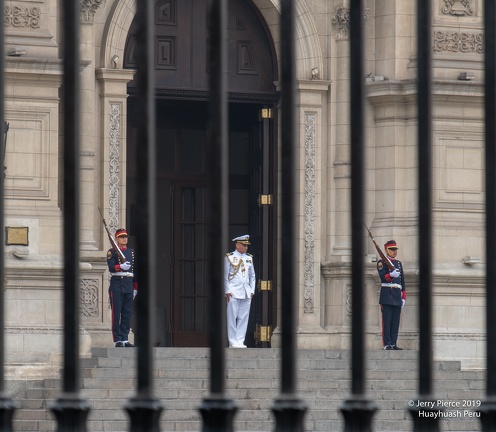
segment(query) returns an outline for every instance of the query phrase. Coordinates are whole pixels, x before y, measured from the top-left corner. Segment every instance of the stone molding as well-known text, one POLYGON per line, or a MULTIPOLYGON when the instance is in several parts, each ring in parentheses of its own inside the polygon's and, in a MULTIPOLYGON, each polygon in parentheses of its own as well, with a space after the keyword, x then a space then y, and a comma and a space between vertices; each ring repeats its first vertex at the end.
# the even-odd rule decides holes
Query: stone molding
MULTIPOLYGON (((5 334, 39 334, 60 335, 64 334, 64 327, 38 327, 16 326, 9 326, 5 328, 5 334)), ((79 329, 79 335, 85 335, 88 333, 84 328, 80 326, 79 329)))
MULTIPOLYGON (((298 78, 306 77, 314 67, 323 72, 325 63, 322 54, 324 52, 316 25, 315 18, 310 10, 306 1, 296 1, 295 6, 296 10, 295 27, 296 34, 300 35, 297 40, 298 47, 296 51, 297 55, 296 64, 298 78)), ((136 0, 116 0, 109 11, 106 28, 103 35, 100 64, 105 65, 115 55, 123 58, 125 45, 131 23, 134 17, 136 8, 136 0)), ((266 22, 276 46, 280 44, 280 27, 279 23, 280 5, 279 0, 254 0, 253 2, 266 22)))
POLYGON ((304 221, 304 231, 305 236, 304 253, 304 313, 314 313, 314 292, 315 288, 314 267, 315 245, 315 181, 316 177, 315 172, 315 158, 316 132, 315 127, 316 117, 316 113, 305 113, 304 117, 305 127, 305 175, 304 186, 305 198, 304 221))

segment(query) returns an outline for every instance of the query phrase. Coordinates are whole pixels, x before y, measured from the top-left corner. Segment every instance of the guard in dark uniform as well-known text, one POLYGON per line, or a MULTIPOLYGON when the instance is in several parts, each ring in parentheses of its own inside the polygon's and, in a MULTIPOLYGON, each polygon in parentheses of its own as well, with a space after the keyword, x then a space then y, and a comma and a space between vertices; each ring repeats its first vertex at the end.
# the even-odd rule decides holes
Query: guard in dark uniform
POLYGON ((389 262, 385 263, 382 259, 377 262, 377 270, 381 280, 381 286, 379 302, 382 314, 382 327, 383 345, 385 350, 402 350, 397 345, 401 311, 405 304, 406 298, 406 294, 404 277, 402 263, 396 259, 398 247, 394 240, 390 240, 384 246, 389 262), (388 264, 394 265, 394 270, 389 269, 388 264))
POLYGON ((133 249, 127 247, 128 239, 128 235, 125 229, 121 228, 116 231, 115 236, 117 245, 124 255, 127 261, 121 262, 117 253, 112 247, 107 253, 107 260, 108 266, 111 276, 109 291, 112 313, 112 334, 115 347, 134 347, 128 340, 132 315, 133 301, 138 289, 138 285, 135 274, 135 254, 133 249))

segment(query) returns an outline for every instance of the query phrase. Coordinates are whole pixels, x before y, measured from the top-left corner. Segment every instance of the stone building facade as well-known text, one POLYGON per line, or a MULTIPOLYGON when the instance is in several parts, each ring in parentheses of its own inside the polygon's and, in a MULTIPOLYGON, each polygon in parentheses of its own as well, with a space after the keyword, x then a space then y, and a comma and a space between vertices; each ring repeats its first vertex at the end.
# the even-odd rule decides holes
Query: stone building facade
MULTIPOLYGON (((33 374, 60 361, 62 326, 62 191, 64 175, 61 169, 61 59, 60 10, 56 0, 14 1, 6 2, 6 119, 9 124, 5 156, 6 234, 6 337, 7 363, 26 366, 11 369, 13 374, 33 374)), ((464 367, 481 367, 485 354, 484 212, 483 61, 484 46, 482 0, 437 0, 432 2, 433 128, 434 316, 434 358, 461 359, 464 367)), ((299 272, 298 345, 305 348, 350 348, 351 305, 349 94, 349 6, 346 0, 296 0, 297 72, 299 143, 298 190, 299 225, 298 256, 299 272)), ((139 139, 132 136, 133 58, 132 29, 136 0, 81 0, 82 147, 81 152, 81 353, 86 356, 91 346, 112 346, 107 293, 108 277, 105 258, 108 245, 99 214, 101 208, 111 229, 132 225, 133 166, 130 148, 139 148, 139 139)), ((418 269, 416 167, 416 50, 415 2, 365 0, 366 159, 367 163, 366 221, 380 245, 393 237, 400 246, 399 257, 406 267, 407 297, 400 330, 401 347, 417 349, 418 269)), ((236 81, 232 90, 240 124, 247 116, 243 110, 252 103, 269 107, 274 112, 268 132, 270 152, 257 162, 271 177, 268 188, 272 197, 271 228, 257 230, 259 241, 252 246, 257 258, 270 266, 258 272, 268 274, 275 287, 269 295, 258 293, 269 302, 272 346, 279 344, 277 274, 285 269, 276 252, 285 244, 278 236, 278 165, 277 102, 279 51, 279 0, 232 0, 236 31, 264 29, 262 45, 250 36, 235 38, 236 81), (274 66, 263 82, 272 82, 273 90, 250 80, 263 75, 271 61, 274 66), (264 46, 265 55, 257 51, 256 46, 264 46), (243 12, 249 6, 250 18, 243 12)), ((195 0, 158 0, 156 22, 178 33, 157 32, 157 58, 158 94, 167 101, 164 111, 169 116, 176 102, 187 110, 190 102, 205 99, 207 88, 202 84, 175 84, 172 78, 186 55, 191 56, 190 72, 198 70, 192 44, 185 49, 178 43, 187 13, 179 20, 180 8, 191 4, 191 17, 199 11, 195 0)), ((369 241, 366 271, 366 320, 367 346, 371 349, 382 349, 375 248, 369 241)), ((172 288, 164 287, 164 329, 179 324, 170 317, 178 306, 172 288)), ((179 346, 188 339, 172 332, 163 344, 179 346)), ((178 280, 187 285, 187 277, 175 279, 171 269, 164 284, 176 286, 178 280)), ((172 180, 164 176, 163 190, 180 183, 181 172, 172 180)), ((256 231, 250 218, 230 227, 256 231)), ((167 216, 161 222, 173 231, 175 226, 167 216)), ((233 127, 232 136, 250 127, 233 127)), ((195 332, 196 321, 183 331, 195 332)), ((165 120, 159 109, 158 126, 165 120)), ((243 197, 239 202, 254 211, 243 197)), ((234 187, 233 197, 241 196, 234 187)))

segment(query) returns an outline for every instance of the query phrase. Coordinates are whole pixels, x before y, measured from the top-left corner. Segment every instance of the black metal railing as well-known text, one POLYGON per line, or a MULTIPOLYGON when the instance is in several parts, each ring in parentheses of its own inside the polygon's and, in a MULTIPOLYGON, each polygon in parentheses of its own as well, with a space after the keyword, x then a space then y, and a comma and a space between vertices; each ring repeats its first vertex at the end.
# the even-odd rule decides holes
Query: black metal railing
POLYGON ((485 176, 486 198, 486 326, 487 330, 486 349, 487 382, 486 391, 486 398, 480 408, 483 432, 496 431, 496 374, 492 369, 492 365, 496 364, 496 247, 496 120, 496 3, 490 0, 486 0, 484 4, 485 57, 484 61, 485 91, 484 109, 485 113, 485 176))
MULTIPOLYGON (((5 320, 4 299, 4 285, 0 291, 0 424, 3 430, 7 432, 12 431, 12 421, 16 405, 5 389, 5 337, 4 324, 5 320)), ((0 125, 3 125, 1 136, 5 136, 7 123, 4 121, 5 117, 5 106, 4 102, 5 96, 4 86, 5 80, 5 63, 4 59, 5 51, 5 41, 4 32, 0 30, 0 125)), ((5 175, 0 176, 0 227, 5 226, 4 207, 4 183, 5 175)), ((3 229, 0 229, 0 257, 4 256, 5 233, 3 229)), ((5 284, 5 264, 3 258, 0 261, 0 280, 5 284)), ((2 0, 0 6, 0 22, 4 23, 4 6, 2 0)), ((4 144, 3 151, 3 159, 5 162, 5 154, 6 148, 4 144)))
MULTIPOLYGON (((226 88, 227 0, 210 0, 209 5, 210 55, 209 185, 210 197, 208 242, 210 246, 209 252, 211 379, 211 392, 201 405, 205 431, 232 431, 236 404, 225 395, 224 302, 222 288, 223 247, 227 238, 227 93, 226 88)), ((131 421, 131 431, 158 431, 162 406, 153 394, 153 367, 155 271, 155 128, 154 75, 153 54, 154 0, 137 1, 137 86, 136 99, 141 115, 136 124, 142 144, 137 162, 140 218, 137 234, 137 251, 146 268, 142 269, 141 291, 137 301, 138 313, 143 318, 136 330, 138 340, 137 393, 126 405, 131 421)), ((62 106, 63 112, 64 191, 63 196, 64 226, 64 358, 62 394, 52 406, 60 431, 85 431, 89 404, 79 395, 79 201, 80 111, 79 2, 64 0, 62 9, 64 70, 62 106)), ((296 204, 296 155, 297 141, 295 49, 295 0, 281 0, 281 234, 286 243, 282 251, 282 262, 289 263, 281 278, 281 332, 281 389, 273 407, 276 420, 276 431, 302 431, 306 405, 297 395, 296 362, 297 251, 296 204)), ((352 376, 351 395, 341 406, 345 422, 345 431, 370 431, 376 406, 366 396, 364 325, 364 235, 364 145, 363 0, 350 0, 350 74, 352 179, 351 183, 352 233, 352 355, 351 362, 352 376)), ((431 1, 417 0, 418 56, 418 150, 419 274, 419 352, 418 400, 433 400, 432 351, 432 248, 431 193, 432 184, 431 47, 431 1)), ((484 1, 485 55, 486 243, 487 351, 487 397, 481 408, 483 431, 496 431, 496 376, 492 367, 496 362, 496 156, 496 9, 494 0, 484 1)), ((5 392, 4 367, 4 298, 0 289, 0 422, 2 431, 12 430, 12 415, 16 405, 5 392)), ((4 34, 0 31, 0 125, 4 124, 4 34)), ((440 427, 435 417, 419 417, 412 408, 415 431, 436 431, 440 427)), ((0 225, 4 223, 4 178, 0 176, 0 225)), ((4 234, 0 228, 0 246, 3 254, 4 234)), ((0 22, 3 22, 3 1, 0 1, 0 22)), ((1 259, 0 272, 2 280, 6 272, 1 259)))
POLYGON ((63 200, 63 239, 64 257, 63 324, 64 328, 63 345, 63 384, 62 392, 51 408, 57 420, 59 430, 85 430, 86 419, 90 408, 89 403, 80 397, 79 388, 80 384, 79 339, 79 327, 80 317, 79 313, 80 259, 80 131, 80 55, 79 6, 78 2, 64 1, 62 5, 62 27, 64 36, 63 53, 62 110, 62 120, 64 133, 63 142, 63 173, 64 177, 63 200))

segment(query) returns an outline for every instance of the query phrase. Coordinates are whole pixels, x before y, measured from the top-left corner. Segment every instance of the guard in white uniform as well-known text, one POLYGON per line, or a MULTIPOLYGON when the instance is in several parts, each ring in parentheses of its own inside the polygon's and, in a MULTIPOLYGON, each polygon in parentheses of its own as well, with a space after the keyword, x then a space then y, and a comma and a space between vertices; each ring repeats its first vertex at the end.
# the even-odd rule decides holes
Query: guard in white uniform
POLYGON ((249 235, 242 235, 231 240, 235 242, 235 251, 226 254, 224 273, 224 282, 227 305, 227 325, 229 346, 233 348, 247 348, 244 344, 248 324, 251 302, 251 300, 255 292, 256 279, 255 274, 252 255, 246 253, 249 245, 249 235))

